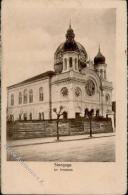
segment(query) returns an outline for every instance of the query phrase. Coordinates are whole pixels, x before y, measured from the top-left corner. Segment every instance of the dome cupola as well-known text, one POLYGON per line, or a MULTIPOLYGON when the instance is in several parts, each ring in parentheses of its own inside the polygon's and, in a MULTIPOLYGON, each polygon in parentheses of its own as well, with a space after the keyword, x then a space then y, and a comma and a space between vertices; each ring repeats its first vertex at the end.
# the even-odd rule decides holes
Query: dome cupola
POLYGON ((94 59, 94 63, 95 65, 100 64, 105 64, 105 58, 102 54, 100 50, 100 46, 99 45, 99 50, 97 55, 94 59))
POLYGON ((94 59, 94 68, 101 79, 107 80, 106 79, 106 70, 107 64, 105 62, 105 58, 102 54, 100 50, 100 46, 99 45, 99 50, 97 55, 94 59))
POLYGON ((64 49, 63 47, 64 51, 64 52, 69 51, 74 51, 78 52, 79 50, 77 45, 74 39, 75 37, 75 35, 73 29, 72 30, 71 25, 70 23, 69 28, 67 31, 66 36, 66 40, 64 44, 64 49))
POLYGON ((71 25, 70 23, 69 28, 67 31, 66 35, 67 41, 74 41, 75 35, 73 29, 72 30, 71 25))
POLYGON ((80 43, 75 41, 75 35, 74 31, 71 26, 71 24, 70 24, 65 36, 66 36, 66 38, 65 42, 61 43, 57 49, 54 55, 54 68, 56 73, 58 74, 62 72, 63 71, 68 71, 72 69, 78 71, 78 72, 82 70, 82 68, 86 67, 86 63, 87 59, 88 58, 87 53, 85 49, 80 43), (75 67, 77 68, 74 68, 75 67))

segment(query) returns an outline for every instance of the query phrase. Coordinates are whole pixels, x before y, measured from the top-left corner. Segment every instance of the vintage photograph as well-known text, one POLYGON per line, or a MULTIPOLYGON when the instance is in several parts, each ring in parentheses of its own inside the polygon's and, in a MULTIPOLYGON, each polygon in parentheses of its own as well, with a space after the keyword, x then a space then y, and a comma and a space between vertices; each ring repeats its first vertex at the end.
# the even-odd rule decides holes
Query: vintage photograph
POLYGON ((116 8, 96 9, 91 9, 63 8, 51 8, 45 9, 36 2, 31 9, 26 1, 22 6, 16 6, 10 3, 7 12, 6 21, 9 25, 5 27, 6 29, 6 41, 5 50, 7 70, 7 111, 6 116, 7 124, 6 128, 7 138, 7 161, 16 161, 19 157, 24 161, 39 161, 94 162, 116 162, 115 149, 116 125, 116 86, 115 81, 116 53, 116 46, 115 42, 116 34, 116 8))
POLYGON ((126 52, 127 48, 126 41, 126 5, 119 0, 111 1, 89 0, 71 0, 67 1, 51 0, 4 0, 2 3, 1 22, 1 38, 0 42, 1 48, 1 124, 1 143, 2 153, 1 157, 2 171, 1 178, 2 188, 1 190, 3 194, 112 194, 125 194, 126 190, 126 165, 127 157, 126 152, 127 138, 127 77, 126 52))

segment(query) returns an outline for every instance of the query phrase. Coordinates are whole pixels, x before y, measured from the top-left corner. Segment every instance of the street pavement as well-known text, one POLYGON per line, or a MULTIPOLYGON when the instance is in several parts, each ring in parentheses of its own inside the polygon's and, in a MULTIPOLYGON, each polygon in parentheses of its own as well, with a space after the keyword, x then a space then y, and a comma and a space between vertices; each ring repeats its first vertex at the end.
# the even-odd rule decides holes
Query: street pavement
POLYGON ((115 134, 113 133, 107 133, 103 134, 93 134, 93 138, 89 138, 89 135, 70 136, 60 137, 60 141, 58 142, 57 142, 55 137, 47 138, 40 138, 25 140, 21 140, 9 141, 8 144, 9 149, 7 150, 8 156, 8 160, 17 160, 16 156, 20 157, 22 160, 27 161, 51 161, 72 162, 114 162, 115 160, 115 134))
MULTIPOLYGON (((53 143, 57 141, 57 138, 55 137, 47 137, 43 138, 37 138, 27 139, 15 140, 11 140, 7 141, 8 146, 12 147, 15 146, 22 146, 29 145, 40 144, 53 143)), ((88 135, 83 134, 85 135, 81 135, 65 136, 60 136, 59 141, 68 141, 75 140, 88 139, 91 137, 87 134, 88 135)), ((101 133, 91 135, 94 137, 92 138, 94 138, 113 136, 115 135, 114 131, 113 133, 101 133)))

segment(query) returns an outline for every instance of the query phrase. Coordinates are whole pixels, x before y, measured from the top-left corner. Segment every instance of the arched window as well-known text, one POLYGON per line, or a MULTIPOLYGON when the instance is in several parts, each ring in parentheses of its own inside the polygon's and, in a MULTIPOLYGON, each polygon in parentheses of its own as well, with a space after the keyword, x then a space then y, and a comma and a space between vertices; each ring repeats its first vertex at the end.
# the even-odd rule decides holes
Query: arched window
POLYGON ((72 66, 72 57, 69 57, 69 65, 71 69, 72 66))
POLYGON ((40 87, 39 90, 39 101, 43 101, 44 97, 43 96, 43 87, 40 87))
POLYGON ((11 106, 15 105, 14 104, 14 94, 11 94, 11 106))
POLYGON ((44 112, 42 112, 42 118, 44 121, 44 112))
POLYGON ((75 58, 75 70, 78 70, 77 62, 77 58, 75 58))
POLYGON ((22 104, 22 94, 23 93, 19 92, 19 104, 22 104))
POLYGON ((19 120, 21 120, 21 114, 19 114, 19 120))
POLYGON ((41 113, 39 113, 39 120, 41 120, 41 113))
POLYGON ((24 120, 27 120, 27 113, 24 113, 23 116, 24 120))
POLYGON ((31 112, 29 116, 30 120, 32 120, 32 114, 31 112))
POLYGON ((96 117, 99 117, 99 109, 96 109, 96 117))
POLYGON ((10 121, 14 121, 14 115, 12 113, 9 118, 10 121))
POLYGON ((33 92, 32 88, 29 92, 29 103, 32 103, 33 101, 33 92))
POLYGON ((106 104, 110 104, 110 95, 108 93, 106 96, 106 104))
POLYGON ((100 77, 103 78, 103 71, 104 70, 100 69, 100 77))
POLYGON ((104 72, 104 79, 106 79, 106 69, 104 72))
POLYGON ((28 103, 27 102, 27 89, 25 89, 23 95, 24 100, 23 98, 24 101, 24 104, 28 103))
POLYGON ((64 58, 64 70, 67 70, 67 60, 68 59, 64 58))
POLYGON ((41 113, 40 111, 39 116, 39 120, 44 120, 44 112, 41 113))

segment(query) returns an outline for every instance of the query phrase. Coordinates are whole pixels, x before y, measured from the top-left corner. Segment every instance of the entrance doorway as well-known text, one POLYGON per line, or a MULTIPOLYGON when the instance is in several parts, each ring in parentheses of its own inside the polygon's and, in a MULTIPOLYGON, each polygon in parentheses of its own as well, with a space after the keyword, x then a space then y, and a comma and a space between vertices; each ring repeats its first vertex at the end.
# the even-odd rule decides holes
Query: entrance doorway
POLYGON ((40 113, 39 114, 39 120, 44 120, 44 112, 40 113))
POLYGON ((96 117, 99 117, 99 109, 97 109, 96 112, 96 117))
POLYGON ((87 117, 88 117, 88 111, 89 111, 87 107, 85 110, 84 116, 87 117))
POLYGON ((67 119, 68 117, 68 113, 67 112, 63 112, 63 119, 67 119))
POLYGON ((75 113, 75 118, 80 118, 80 113, 78 112, 75 113))

